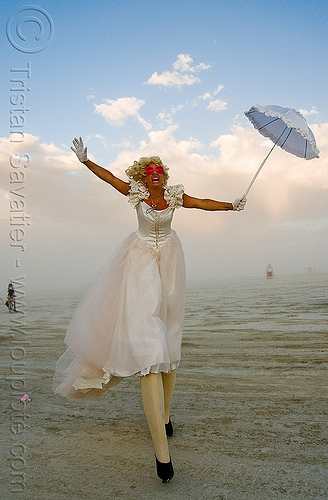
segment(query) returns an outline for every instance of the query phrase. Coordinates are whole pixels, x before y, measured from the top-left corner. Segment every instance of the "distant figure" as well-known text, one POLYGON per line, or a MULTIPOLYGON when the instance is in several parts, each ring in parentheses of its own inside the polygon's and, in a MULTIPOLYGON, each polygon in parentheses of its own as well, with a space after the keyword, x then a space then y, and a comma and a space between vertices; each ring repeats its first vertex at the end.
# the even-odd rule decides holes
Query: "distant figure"
POLYGON ((192 197, 184 193, 184 185, 167 186, 168 169, 158 156, 142 157, 126 170, 129 182, 120 179, 87 158, 87 149, 80 138, 73 141, 73 150, 81 162, 96 175, 124 195, 135 209, 139 224, 138 229, 127 237, 100 273, 95 283, 82 299, 69 326, 65 339, 68 348, 57 362, 54 383, 54 391, 70 399, 98 397, 115 387, 122 378, 133 375, 140 377, 143 406, 155 449, 157 472, 163 483, 170 482, 174 473, 167 440, 174 432, 170 417, 170 406, 175 384, 176 371, 180 360, 185 301, 185 269, 182 248, 177 235, 171 228, 171 221, 175 210, 181 207, 213 211, 242 210, 246 202, 245 196, 238 198, 232 203, 192 197))
POLYGON ((10 302, 14 303, 13 304, 13 309, 16 313, 16 302, 15 298, 16 296, 13 284, 10 282, 8 286, 7 297, 6 305, 9 309, 10 302))
POLYGON ((267 274, 267 279, 273 279, 274 277, 274 271, 270 263, 269 263, 266 270, 267 274))

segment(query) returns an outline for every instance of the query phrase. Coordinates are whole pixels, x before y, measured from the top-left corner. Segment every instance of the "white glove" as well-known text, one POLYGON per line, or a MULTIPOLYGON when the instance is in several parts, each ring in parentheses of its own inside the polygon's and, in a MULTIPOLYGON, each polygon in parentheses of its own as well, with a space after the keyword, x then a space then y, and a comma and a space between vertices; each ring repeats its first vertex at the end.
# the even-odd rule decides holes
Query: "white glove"
POLYGON ((79 161, 83 163, 87 161, 87 147, 84 147, 82 138, 80 137, 79 139, 75 138, 72 140, 74 148, 71 146, 71 150, 77 155, 79 161))
POLYGON ((244 210, 247 199, 246 198, 244 194, 243 196, 238 198, 233 202, 232 201, 233 210, 235 211, 239 211, 244 210))

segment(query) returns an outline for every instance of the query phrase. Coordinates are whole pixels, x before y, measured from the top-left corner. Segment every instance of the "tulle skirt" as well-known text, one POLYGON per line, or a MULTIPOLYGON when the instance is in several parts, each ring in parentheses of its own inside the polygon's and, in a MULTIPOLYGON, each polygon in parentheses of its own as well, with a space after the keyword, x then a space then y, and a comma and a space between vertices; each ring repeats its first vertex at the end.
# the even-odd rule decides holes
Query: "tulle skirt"
POLYGON ((185 268, 183 252, 180 241, 173 230, 172 236, 157 249, 138 236, 137 232, 130 234, 123 242, 100 272, 96 280, 82 299, 75 312, 66 334, 65 341, 67 349, 57 362, 54 379, 54 391, 70 399, 98 397, 112 389, 125 377, 133 375, 143 376, 150 373, 169 372, 178 366, 181 355, 181 346, 184 316, 185 280, 185 268))

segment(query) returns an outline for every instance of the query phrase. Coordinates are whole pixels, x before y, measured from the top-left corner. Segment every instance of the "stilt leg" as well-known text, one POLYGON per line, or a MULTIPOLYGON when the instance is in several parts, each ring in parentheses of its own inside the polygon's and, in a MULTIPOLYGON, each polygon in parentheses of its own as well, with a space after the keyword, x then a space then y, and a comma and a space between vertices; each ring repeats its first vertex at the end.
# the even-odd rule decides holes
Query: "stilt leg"
POLYGON ((174 370, 169 373, 162 373, 162 377, 164 394, 164 412, 165 424, 168 424, 170 416, 170 410, 171 402, 175 387, 176 379, 176 370, 174 370))
POLYGON ((140 378, 142 399, 145 413, 155 450, 155 455, 160 462, 169 462, 170 458, 165 428, 164 413, 164 394, 162 376, 161 372, 157 374, 151 373, 140 378))

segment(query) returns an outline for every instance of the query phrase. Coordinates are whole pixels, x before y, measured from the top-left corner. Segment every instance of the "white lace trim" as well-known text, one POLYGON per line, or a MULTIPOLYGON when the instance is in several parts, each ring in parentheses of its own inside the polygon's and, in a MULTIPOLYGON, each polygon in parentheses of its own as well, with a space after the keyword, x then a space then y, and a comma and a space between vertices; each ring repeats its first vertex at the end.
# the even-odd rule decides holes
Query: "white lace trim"
POLYGON ((179 185, 167 186, 165 187, 164 194, 164 198, 165 200, 171 208, 175 208, 176 209, 181 207, 183 203, 184 186, 181 184, 177 184, 179 185))
MULTIPOLYGON (((104 367, 102 370, 103 374, 102 377, 97 377, 79 376, 72 385, 75 390, 83 393, 87 393, 95 389, 104 390, 111 388, 106 386, 115 378, 119 381, 120 377, 115 377, 108 372, 104 367)), ((150 373, 169 373, 177 368, 179 364, 179 360, 170 364, 164 363, 157 364, 147 367, 140 371, 135 374, 136 377, 140 377, 148 375, 150 373)))
POLYGON ((140 201, 144 200, 149 198, 150 194, 146 186, 140 181, 136 181, 132 179, 130 182, 130 189, 128 195, 128 200, 131 205, 135 208, 140 201))
MULTIPOLYGON (((181 183, 177 185, 169 186, 164 186, 164 200, 168 203, 169 207, 174 209, 182 207, 183 201, 184 187, 181 183)), ((135 208, 138 204, 141 201, 149 198, 150 194, 147 188, 141 181, 130 180, 130 190, 128 196, 128 200, 131 205, 135 208)))
POLYGON ((169 373, 177 368, 179 364, 179 360, 170 364, 164 363, 157 364, 143 369, 135 374, 136 377, 140 377, 148 375, 150 373, 169 373))

